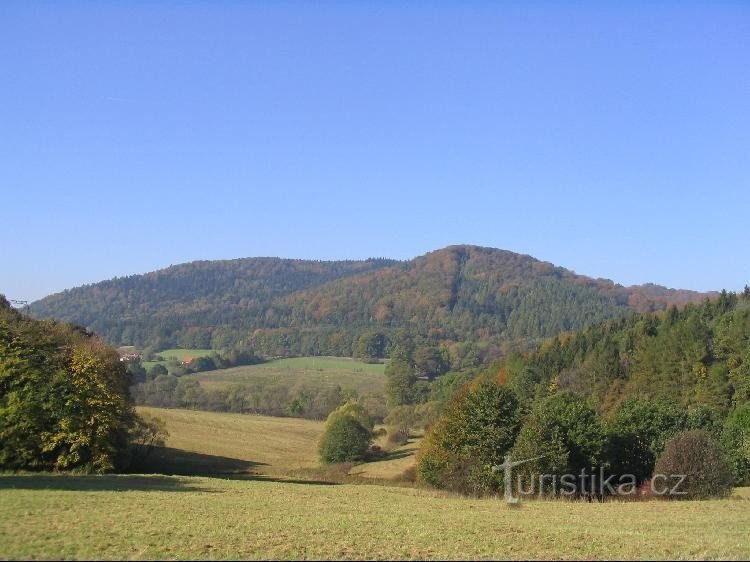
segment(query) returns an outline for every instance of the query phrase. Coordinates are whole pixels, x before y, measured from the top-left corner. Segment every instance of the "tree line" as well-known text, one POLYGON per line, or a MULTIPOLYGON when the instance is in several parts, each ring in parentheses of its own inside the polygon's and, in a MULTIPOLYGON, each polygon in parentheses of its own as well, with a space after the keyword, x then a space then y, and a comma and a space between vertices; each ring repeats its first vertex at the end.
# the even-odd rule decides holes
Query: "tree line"
MULTIPOLYGON (((472 494, 498 493, 502 485, 502 475, 491 468, 502 464, 506 454, 516 459, 535 459, 517 470, 521 485, 528 487, 541 474, 561 476, 599 467, 614 476, 633 475, 640 486, 659 470, 680 470, 694 475, 688 484, 691 498, 726 494, 732 485, 750 481, 750 287, 741 294, 722 292, 718 298, 654 314, 637 314, 575 333, 564 333, 548 341, 531 353, 515 353, 497 362, 455 393, 431 427, 419 454, 419 478, 427 484, 472 494)), ((391 395, 392 399, 415 395, 413 378, 411 391, 391 395)), ((404 371, 410 368, 408 356, 401 363, 404 371)))

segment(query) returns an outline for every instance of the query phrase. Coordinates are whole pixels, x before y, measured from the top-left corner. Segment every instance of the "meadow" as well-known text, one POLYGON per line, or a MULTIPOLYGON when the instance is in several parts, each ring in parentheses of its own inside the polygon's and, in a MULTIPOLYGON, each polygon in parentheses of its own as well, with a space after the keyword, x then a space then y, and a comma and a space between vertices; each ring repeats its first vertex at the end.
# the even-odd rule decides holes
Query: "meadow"
POLYGON ((156 364, 164 364, 171 359, 182 361, 189 358, 193 358, 205 356, 209 356, 217 352, 216 350, 201 348, 186 349, 176 348, 166 349, 155 354, 164 360, 158 361, 142 361, 142 364, 147 370, 156 364))
POLYGON ((423 489, 367 485, 344 485, 194 477, 141 476, 4 475, 0 477, 0 558, 133 559, 300 559, 385 558, 464 559, 469 558, 636 559, 747 559, 750 555, 750 497, 745 489, 730 499, 695 502, 572 503, 561 501, 532 501, 510 510, 501 500, 461 498, 423 489))
POLYGON ((750 558, 750 489, 740 489, 731 499, 694 502, 624 502, 596 503, 556 501, 527 501, 512 509, 498 499, 472 499, 389 481, 412 464, 416 441, 394 451, 393 458, 352 467, 351 474, 324 481, 315 450, 323 422, 286 418, 139 407, 140 414, 164 419, 170 435, 165 448, 156 451, 147 466, 149 474, 90 476, 86 475, 0 474, 0 559, 132 559, 173 558, 197 559, 414 558, 439 559, 492 558, 508 559, 539 558, 571 559, 640 558, 717 559, 750 558))
MULTIPOLYGON (((169 434, 164 447, 155 450, 140 469, 146 472, 173 475, 260 475, 296 479, 301 477, 320 478, 317 444, 324 428, 324 422, 294 418, 262 416, 174 409, 139 407, 138 411, 142 416, 163 419, 169 434)), ((339 480, 348 473, 361 479, 391 480, 398 479, 407 468, 414 465, 419 438, 395 449, 384 459, 353 466, 349 471, 323 475, 328 478, 339 480)), ((377 442, 383 445, 384 438, 377 442)))
POLYGON ((223 387, 237 383, 283 383, 291 387, 303 383, 316 388, 339 386, 344 390, 355 390, 361 394, 370 393, 384 395, 385 389, 384 363, 366 363, 349 358, 329 357, 301 357, 270 360, 265 363, 197 373, 186 377, 197 379, 205 389, 223 387))
POLYGON ((268 475, 284 475, 291 472, 318 466, 317 443, 323 430, 323 422, 296 418, 274 417, 174 409, 139 407, 138 412, 147 417, 156 417, 164 421, 169 434, 165 449, 156 449, 147 462, 144 468, 151 472, 183 475, 260 473, 268 475))

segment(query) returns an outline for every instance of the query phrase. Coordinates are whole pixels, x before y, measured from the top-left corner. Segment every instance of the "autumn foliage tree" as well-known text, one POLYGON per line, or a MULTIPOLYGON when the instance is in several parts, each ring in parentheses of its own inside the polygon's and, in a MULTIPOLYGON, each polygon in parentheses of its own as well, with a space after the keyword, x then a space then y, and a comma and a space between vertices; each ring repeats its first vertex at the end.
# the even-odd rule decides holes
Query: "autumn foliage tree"
POLYGON ((666 444, 664 451, 656 462, 653 478, 665 480, 675 476, 684 477, 673 494, 666 495, 667 499, 701 499, 726 496, 731 492, 733 479, 731 470, 726 461, 716 440, 708 433, 702 430, 693 430, 679 433, 666 444))
POLYGON ((84 331, 68 325, 27 319, 11 308, 4 298, 0 298, 0 468, 39 470, 80 470, 94 472, 106 472, 121 468, 128 462, 129 433, 136 416, 129 402, 127 375, 115 351, 84 331))
POLYGON ((436 487, 474 495, 480 495, 497 491, 501 483, 499 475, 493 471, 493 466, 503 463, 503 456, 511 449, 519 429, 518 402, 512 391, 492 380, 477 379, 463 387, 451 401, 440 419, 432 426, 419 450, 417 470, 420 481, 436 487))

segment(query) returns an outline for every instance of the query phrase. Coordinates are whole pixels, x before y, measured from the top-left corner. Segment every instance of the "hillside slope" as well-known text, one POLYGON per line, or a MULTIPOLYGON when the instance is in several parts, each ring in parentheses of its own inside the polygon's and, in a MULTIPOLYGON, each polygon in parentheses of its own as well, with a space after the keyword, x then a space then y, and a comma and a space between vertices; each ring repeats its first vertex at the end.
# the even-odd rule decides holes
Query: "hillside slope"
POLYGON ((35 316, 62 319, 91 329, 111 342, 120 344, 151 345, 163 350, 172 343, 181 347, 223 347, 236 340, 236 333, 267 325, 266 313, 273 300, 288 294, 349 276, 371 271, 393 264, 395 260, 375 259, 360 261, 314 261, 258 257, 230 260, 198 261, 173 266, 146 274, 123 277, 70 289, 44 298, 32 304, 31 311, 35 316), (196 345, 186 345, 188 339, 196 345))
POLYGON ((404 262, 380 259, 357 262, 320 262, 264 258, 224 261, 194 262, 143 275, 132 276, 77 288, 41 299, 30 307, 35 315, 54 317, 92 328, 113 343, 145 346, 222 347, 238 342, 251 343, 259 352, 271 355, 350 355, 360 334, 377 331, 389 336, 404 332, 438 341, 501 341, 534 340, 625 315, 632 310, 646 311, 663 309, 669 304, 701 300, 705 295, 690 291, 678 291, 652 285, 626 288, 607 280, 589 278, 531 257, 502 250, 472 246, 453 246, 404 262))
POLYGON ((503 362, 500 373, 523 401, 545 396, 551 389, 569 390, 588 399, 605 411, 613 410, 624 398, 635 396, 666 401, 686 407, 702 406, 723 416, 734 406, 750 401, 750 287, 742 295, 722 292, 719 298, 655 314, 634 315, 585 329, 573 334, 563 334, 547 341, 536 351, 527 355, 512 354, 503 362))

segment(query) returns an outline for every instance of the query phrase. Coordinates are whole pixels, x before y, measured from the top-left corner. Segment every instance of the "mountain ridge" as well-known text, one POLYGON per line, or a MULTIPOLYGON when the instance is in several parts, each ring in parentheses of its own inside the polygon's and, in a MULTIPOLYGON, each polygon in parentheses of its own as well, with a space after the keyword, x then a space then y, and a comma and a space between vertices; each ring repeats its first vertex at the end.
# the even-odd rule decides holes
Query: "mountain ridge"
POLYGON ((146 346, 222 347, 239 343, 249 344, 268 355, 321 354, 351 354, 357 338, 368 332, 381 332, 390 337, 405 333, 439 342, 479 341, 495 343, 535 340, 627 314, 631 310, 646 312, 697 301, 714 294, 668 288, 653 284, 626 287, 609 280, 591 278, 524 254, 473 245, 453 245, 407 260, 372 258, 365 260, 309 260, 261 257, 226 260, 198 260, 142 274, 116 278, 72 288, 36 301, 30 305, 32 314, 76 323, 91 328, 112 343, 146 346))

